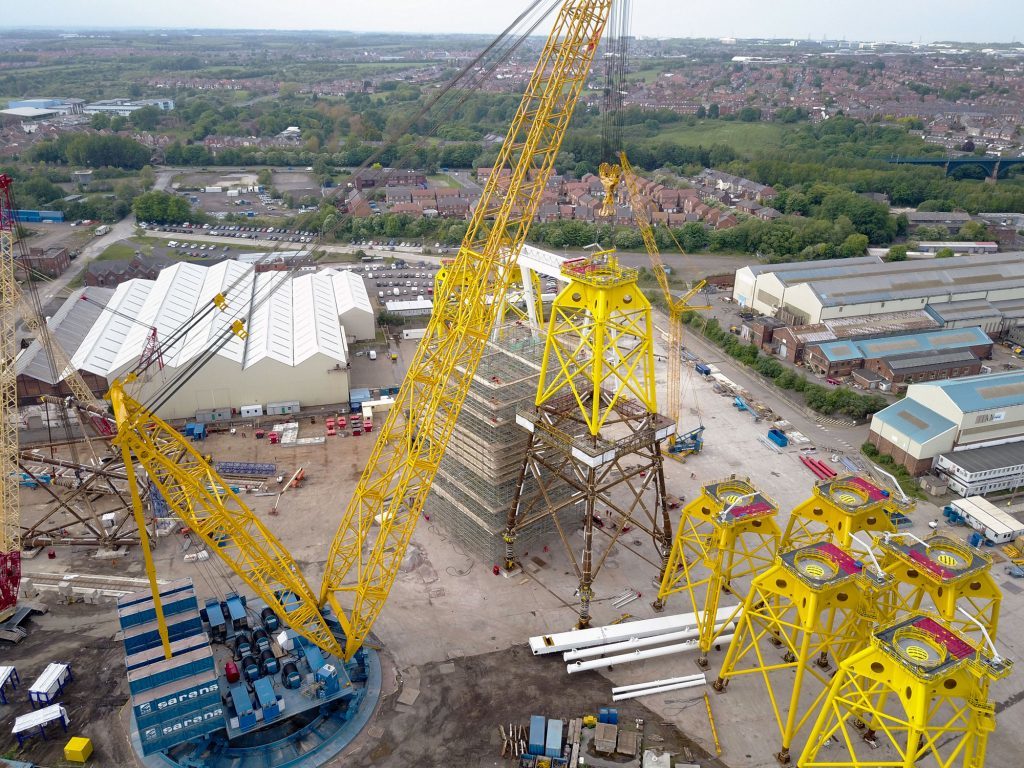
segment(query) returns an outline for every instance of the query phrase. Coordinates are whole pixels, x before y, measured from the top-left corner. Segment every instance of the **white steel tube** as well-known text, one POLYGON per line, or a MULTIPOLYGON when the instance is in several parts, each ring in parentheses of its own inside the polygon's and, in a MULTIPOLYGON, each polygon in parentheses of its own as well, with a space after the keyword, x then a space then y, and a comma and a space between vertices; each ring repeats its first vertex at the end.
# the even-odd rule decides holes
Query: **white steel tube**
POLYGON ((706 685, 706 681, 703 679, 693 681, 662 686, 655 688, 650 688, 612 696, 614 702, 635 698, 642 696, 678 690, 706 685))
POLYGON ((705 679, 705 673, 695 673, 697 674, 673 678, 669 678, 631 685, 615 687, 612 688, 612 693, 615 694, 673 684, 692 681, 698 679, 705 679))
MULTIPOLYGON (((644 637, 696 627, 698 622, 694 613, 688 613, 628 622, 619 624, 553 634, 536 636, 529 638, 529 644, 534 655, 541 655, 621 641, 634 637, 644 637)), ((726 621, 737 609, 737 605, 719 607, 714 619, 716 623, 726 621)))
MULTIPOLYGON (((646 650, 636 650, 630 653, 583 661, 577 661, 567 665, 567 674, 603 668, 617 664, 629 663, 641 660, 691 651, 699 648, 699 642, 691 640, 683 643, 646 650)), ((729 643, 734 635, 728 635, 718 639, 717 643, 729 643)))
MULTIPOLYGON (((563 654, 563 661, 572 661, 591 658, 606 654, 677 641, 691 640, 699 637, 700 629, 690 629, 647 637, 634 637, 621 642, 606 645, 568 651, 563 654)), ((718 624, 715 628, 716 632, 722 630, 724 625, 718 624)), ((730 630, 734 628, 735 624, 731 623, 726 628, 730 630)))

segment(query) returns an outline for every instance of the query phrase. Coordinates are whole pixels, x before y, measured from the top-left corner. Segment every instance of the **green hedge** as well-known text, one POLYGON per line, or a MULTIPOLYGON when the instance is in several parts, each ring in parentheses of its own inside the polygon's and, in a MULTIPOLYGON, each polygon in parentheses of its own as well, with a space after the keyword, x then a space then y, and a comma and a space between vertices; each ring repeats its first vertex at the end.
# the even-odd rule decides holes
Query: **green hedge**
POLYGON ((703 335, 737 360, 749 366, 771 380, 780 388, 802 393, 807 406, 824 415, 842 414, 859 421, 888 406, 888 401, 880 395, 863 395, 844 387, 826 387, 811 382, 803 375, 784 366, 776 359, 762 355, 755 345, 743 343, 737 335, 721 327, 715 318, 704 324, 704 318, 694 313, 689 313, 686 320, 690 325, 703 329, 703 335))
POLYGON ((920 499, 926 498, 915 478, 911 476, 907 470, 890 456, 880 453, 876 446, 868 442, 864 442, 861 447, 861 452, 872 461, 882 467, 896 478, 904 492, 909 496, 920 499))

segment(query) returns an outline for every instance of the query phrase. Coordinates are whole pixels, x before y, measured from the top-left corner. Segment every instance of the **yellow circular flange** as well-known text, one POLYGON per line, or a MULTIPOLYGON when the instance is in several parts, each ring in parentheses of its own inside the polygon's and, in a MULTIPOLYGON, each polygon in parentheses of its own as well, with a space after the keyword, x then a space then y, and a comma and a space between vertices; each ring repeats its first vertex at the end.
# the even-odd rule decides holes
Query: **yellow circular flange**
POLYGON ((834 577, 838 571, 834 563, 826 558, 810 553, 803 553, 797 555, 794 561, 796 566, 800 573, 812 579, 820 581, 834 577))
POLYGON ((911 627, 906 627, 896 632, 892 642, 897 652, 911 663, 920 667, 933 668, 938 666, 944 662, 947 656, 947 652, 934 638, 927 634, 911 627))

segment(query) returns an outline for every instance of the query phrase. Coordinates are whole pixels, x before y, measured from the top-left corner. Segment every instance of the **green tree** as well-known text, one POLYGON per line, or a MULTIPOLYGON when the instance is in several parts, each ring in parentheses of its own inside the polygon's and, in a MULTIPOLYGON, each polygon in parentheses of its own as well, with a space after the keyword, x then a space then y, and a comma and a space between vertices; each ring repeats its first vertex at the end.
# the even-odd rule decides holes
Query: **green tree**
POLYGON ((890 247, 890 248, 885 260, 891 262, 906 261, 909 248, 907 245, 898 245, 890 247))
POLYGON ((258 171, 257 178, 258 184, 266 188, 272 187, 273 182, 273 176, 271 170, 267 168, 263 168, 258 171))
POLYGON ((699 119, 703 119, 707 117, 708 111, 706 107, 702 103, 698 108, 696 112, 696 117, 699 119))
POLYGON ((936 252, 935 257, 936 259, 949 258, 953 257, 955 253, 950 247, 945 247, 936 252))
POLYGON ((868 236, 861 234, 851 234, 845 239, 840 247, 840 255, 846 258, 858 256, 865 254, 868 246, 868 236))
POLYGON ((161 191, 151 191, 138 196, 132 204, 132 210, 140 221, 145 221, 166 224, 179 224, 188 221, 194 221, 198 218, 189 205, 182 197, 161 191))
POLYGON ((110 128, 111 119, 108 114, 100 112, 92 115, 90 121, 90 126, 96 130, 105 130, 110 128))
POLYGON ((974 241, 987 241, 991 239, 991 235, 985 222, 972 220, 964 224, 960 229, 956 237, 956 240, 973 242, 974 241))
POLYGON ((153 131, 159 124, 161 116, 161 110, 154 106, 150 105, 134 111, 130 114, 130 120, 132 124, 136 129, 144 131, 153 131))
POLYGON ((718 119, 720 116, 720 106, 716 103, 712 103, 709 107, 707 111, 707 116, 711 119, 718 119))

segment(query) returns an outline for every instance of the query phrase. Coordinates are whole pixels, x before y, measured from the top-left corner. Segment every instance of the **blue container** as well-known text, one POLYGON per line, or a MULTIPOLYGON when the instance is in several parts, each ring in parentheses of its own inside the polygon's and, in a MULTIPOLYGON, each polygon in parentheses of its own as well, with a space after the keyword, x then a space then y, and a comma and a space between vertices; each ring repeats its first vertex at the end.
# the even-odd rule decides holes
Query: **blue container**
POLYGON ((608 708, 600 707, 598 713, 598 723, 605 724, 609 723, 608 716, 608 708))
POLYGON ((607 723, 614 725, 618 725, 618 712, 616 708, 610 708, 607 710, 608 716, 607 723))
POLYGON ((528 747, 528 753, 531 755, 540 756, 544 755, 546 735, 546 721, 544 717, 539 715, 533 715, 530 719, 530 727, 528 747))
POLYGON ((982 534, 978 532, 972 532, 969 537, 968 542, 970 546, 974 547, 978 547, 982 545, 983 539, 982 534))
POLYGON ((563 724, 561 720, 552 719, 548 719, 544 755, 553 758, 561 756, 562 748, 562 740, 563 724))

